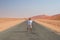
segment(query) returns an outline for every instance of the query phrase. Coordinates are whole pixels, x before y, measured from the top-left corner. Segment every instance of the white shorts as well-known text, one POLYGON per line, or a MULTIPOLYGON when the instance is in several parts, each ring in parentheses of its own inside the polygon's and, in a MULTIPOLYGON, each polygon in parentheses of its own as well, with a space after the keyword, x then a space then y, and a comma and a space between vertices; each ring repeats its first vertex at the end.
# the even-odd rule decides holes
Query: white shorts
POLYGON ((28 28, 32 28, 32 25, 28 25, 28 28))

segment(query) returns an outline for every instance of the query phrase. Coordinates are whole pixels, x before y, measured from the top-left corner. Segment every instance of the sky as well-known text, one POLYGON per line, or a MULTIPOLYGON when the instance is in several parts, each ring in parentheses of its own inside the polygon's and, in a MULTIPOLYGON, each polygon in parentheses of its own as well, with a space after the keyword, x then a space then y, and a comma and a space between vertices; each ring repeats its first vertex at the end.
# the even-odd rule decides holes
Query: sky
POLYGON ((38 15, 51 15, 60 14, 60 0, 0 0, 0 17, 8 17, 19 18, 30 17, 38 15))

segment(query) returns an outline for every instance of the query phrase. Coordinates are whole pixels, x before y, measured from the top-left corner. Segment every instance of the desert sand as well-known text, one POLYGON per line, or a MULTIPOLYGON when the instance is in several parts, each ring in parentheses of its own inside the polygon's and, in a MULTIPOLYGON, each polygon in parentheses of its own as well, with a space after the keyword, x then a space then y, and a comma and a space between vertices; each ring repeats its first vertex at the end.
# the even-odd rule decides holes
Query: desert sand
POLYGON ((24 21, 26 20, 22 18, 0 18, 0 32, 7 30, 9 28, 13 27, 13 26, 23 22, 24 21))
POLYGON ((45 26, 45 27, 50 29, 55 32, 60 34, 60 20, 53 20, 41 19, 36 19, 35 22, 36 22, 45 26))

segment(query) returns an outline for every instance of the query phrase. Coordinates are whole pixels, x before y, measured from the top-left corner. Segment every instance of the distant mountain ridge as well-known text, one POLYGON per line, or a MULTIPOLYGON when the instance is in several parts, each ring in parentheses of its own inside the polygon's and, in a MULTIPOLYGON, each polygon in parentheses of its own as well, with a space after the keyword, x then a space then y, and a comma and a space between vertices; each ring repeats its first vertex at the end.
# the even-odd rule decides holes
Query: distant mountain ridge
POLYGON ((52 16, 44 15, 39 15, 31 17, 33 19, 45 19, 56 20, 60 20, 60 14, 57 14, 52 16))
POLYGON ((57 15, 53 15, 51 19, 58 20, 60 20, 60 14, 55 14, 57 15))

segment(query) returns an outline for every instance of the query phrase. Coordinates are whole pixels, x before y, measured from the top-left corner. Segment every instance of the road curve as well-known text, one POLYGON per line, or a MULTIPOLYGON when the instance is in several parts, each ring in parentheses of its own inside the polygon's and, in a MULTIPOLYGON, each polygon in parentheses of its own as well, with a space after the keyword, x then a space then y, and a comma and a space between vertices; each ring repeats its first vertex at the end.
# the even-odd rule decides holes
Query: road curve
POLYGON ((0 40, 60 40, 60 36, 56 34, 50 30, 41 25, 36 23, 37 22, 33 22, 33 31, 31 32, 27 32, 27 21, 24 21, 23 23, 16 25, 13 27, 8 29, 8 30, 1 32, 0 33, 0 40))

